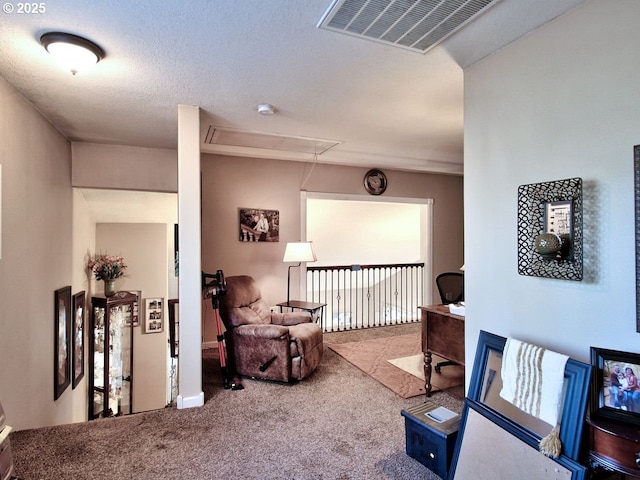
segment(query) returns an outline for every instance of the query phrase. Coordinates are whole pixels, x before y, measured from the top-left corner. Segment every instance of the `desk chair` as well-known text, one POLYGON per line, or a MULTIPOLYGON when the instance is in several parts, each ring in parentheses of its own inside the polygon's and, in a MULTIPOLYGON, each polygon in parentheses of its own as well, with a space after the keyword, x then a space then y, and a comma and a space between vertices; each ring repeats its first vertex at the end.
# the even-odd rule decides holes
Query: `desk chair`
POLYGON ((464 301, 464 274, 456 272, 446 272, 439 274, 436 278, 436 284, 441 298, 442 304, 458 303, 464 301))
MULTIPOLYGON (((458 303, 464 301, 464 274, 457 272, 446 272, 439 274, 436 278, 436 284, 441 298, 442 304, 458 303)), ((456 362, 446 361, 436 363, 435 368, 436 373, 440 373, 443 366, 456 365, 456 362)))

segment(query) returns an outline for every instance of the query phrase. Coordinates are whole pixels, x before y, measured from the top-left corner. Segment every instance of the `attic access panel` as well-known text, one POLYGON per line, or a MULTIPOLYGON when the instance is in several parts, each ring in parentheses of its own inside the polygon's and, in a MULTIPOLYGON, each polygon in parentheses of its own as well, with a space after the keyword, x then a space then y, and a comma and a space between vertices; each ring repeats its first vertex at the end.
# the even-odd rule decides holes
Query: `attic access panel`
POLYGON ((455 32, 486 8, 500 0, 334 0, 318 24, 318 28, 334 31, 418 52, 425 53, 455 32))

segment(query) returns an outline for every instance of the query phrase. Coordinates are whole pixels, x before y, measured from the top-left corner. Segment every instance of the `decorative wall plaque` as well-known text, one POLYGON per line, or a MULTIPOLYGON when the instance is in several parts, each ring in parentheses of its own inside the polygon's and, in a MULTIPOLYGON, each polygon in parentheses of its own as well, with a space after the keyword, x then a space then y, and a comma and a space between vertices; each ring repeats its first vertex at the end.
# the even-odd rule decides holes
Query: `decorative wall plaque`
POLYGON ((582 224, 582 178, 572 178, 563 180, 518 186, 518 273, 524 275, 571 280, 583 280, 582 224), (557 235, 568 241, 561 255, 550 255, 545 253, 536 242, 536 238, 544 234, 557 235))

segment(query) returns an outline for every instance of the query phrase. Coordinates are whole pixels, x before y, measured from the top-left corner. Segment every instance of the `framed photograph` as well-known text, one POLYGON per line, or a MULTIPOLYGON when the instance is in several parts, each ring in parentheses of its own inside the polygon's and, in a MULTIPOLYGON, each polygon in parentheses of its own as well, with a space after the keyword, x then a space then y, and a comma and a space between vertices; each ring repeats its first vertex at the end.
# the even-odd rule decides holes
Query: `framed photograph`
POLYGON ((145 300, 145 333, 159 333, 163 331, 163 298, 149 298, 145 300))
POLYGON ((140 313, 139 314, 140 309, 139 305, 141 300, 141 291, 130 291, 128 292, 137 296, 137 300, 133 303, 133 310, 129 313, 128 311, 125 320, 125 325, 127 326, 131 325, 135 327, 140 325, 139 317, 140 313))
POLYGON ((571 200, 561 201, 545 202, 544 219, 544 224, 545 232, 552 233, 559 235, 567 235, 571 238, 572 229, 573 201, 571 200))
POLYGON ((636 425, 640 425, 640 386, 638 382, 638 375, 640 371, 640 354, 591 347, 591 361, 593 368, 591 415, 595 417, 602 417, 636 425))
POLYGON ((273 210, 250 208, 239 208, 239 222, 240 224, 239 237, 240 242, 279 242, 279 211, 273 210))
POLYGON ((85 307, 86 299, 86 291, 81 291, 73 296, 73 309, 74 315, 72 335, 73 341, 72 372, 72 387, 74 390, 84 375, 84 358, 85 348, 84 343, 86 319, 86 311, 85 307))
POLYGON ((72 334, 72 309, 71 286, 67 286, 55 291, 54 296, 54 315, 55 329, 54 348, 54 400, 57 400, 71 383, 71 352, 72 344, 71 340, 72 334))

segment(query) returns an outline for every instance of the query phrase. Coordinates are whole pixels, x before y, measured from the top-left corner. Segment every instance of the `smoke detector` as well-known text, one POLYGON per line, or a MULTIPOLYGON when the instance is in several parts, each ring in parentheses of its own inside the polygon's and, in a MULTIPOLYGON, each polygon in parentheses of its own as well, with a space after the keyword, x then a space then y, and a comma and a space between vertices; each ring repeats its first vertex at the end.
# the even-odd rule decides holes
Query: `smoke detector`
POLYGON ((273 105, 266 103, 262 104, 257 105, 257 110, 259 114, 266 115, 273 115, 275 112, 275 108, 273 105))

